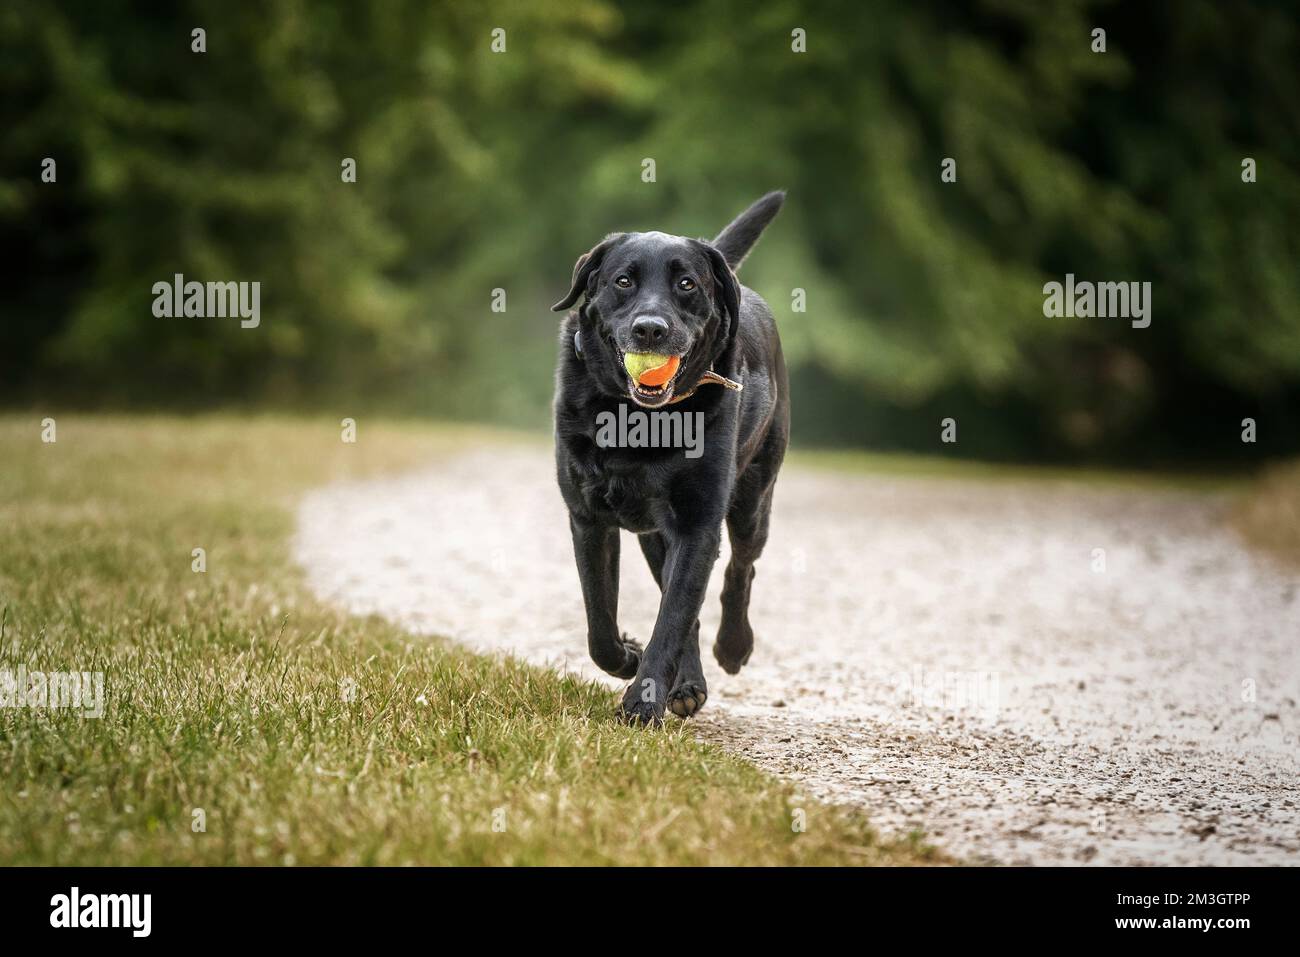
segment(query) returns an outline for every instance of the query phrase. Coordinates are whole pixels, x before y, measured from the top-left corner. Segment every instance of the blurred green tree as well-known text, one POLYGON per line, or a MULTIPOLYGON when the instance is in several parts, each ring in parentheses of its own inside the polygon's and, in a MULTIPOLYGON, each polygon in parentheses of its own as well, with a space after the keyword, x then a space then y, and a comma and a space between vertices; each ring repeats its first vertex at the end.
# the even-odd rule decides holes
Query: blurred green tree
POLYGON ((89 5, 13 0, 0 13, 0 81, 5 91, 0 167, 0 224, 10 276, 3 299, 2 395, 86 402, 333 402, 542 424, 547 416, 555 321, 547 313, 578 255, 611 229, 659 228, 706 237, 763 190, 786 186, 791 200, 743 274, 775 307, 796 381, 797 438, 933 449, 940 416, 960 417, 962 454, 1067 458, 1256 454, 1300 448, 1300 232, 1300 107, 1294 95, 1300 36, 1292 3, 1114 4, 1087 0, 891 3, 689 0, 650 4, 514 0, 485 10, 453 2, 186 4, 169 8, 118 0, 89 5), (150 287, 177 272, 199 279, 262 280, 264 321, 256 332, 217 322, 153 318, 150 287), (1152 282, 1153 325, 1140 331, 1119 320, 1044 318, 1042 285, 1072 272, 1081 279, 1152 282), (1248 414, 1268 420, 1259 445, 1243 449, 1233 425, 1248 414), (42 157, 58 158, 58 186, 39 182, 42 157), (192 28, 207 29, 207 53, 190 51, 192 28), (357 183, 341 182, 343 158, 357 160, 357 183), (1254 158, 1259 181, 1242 183, 1242 158, 1254 158), (656 183, 640 180, 645 157, 657 161, 656 183), (1092 51, 1093 29, 1106 29, 1107 52, 1092 51), (805 290, 807 312, 792 311, 792 289, 805 290), (493 289, 506 290, 506 312, 492 311, 493 289), (792 30, 804 30, 807 53, 792 50, 792 30), (955 183, 940 179, 945 158, 955 160, 955 183), (495 28, 505 30, 505 51, 492 50, 495 28))

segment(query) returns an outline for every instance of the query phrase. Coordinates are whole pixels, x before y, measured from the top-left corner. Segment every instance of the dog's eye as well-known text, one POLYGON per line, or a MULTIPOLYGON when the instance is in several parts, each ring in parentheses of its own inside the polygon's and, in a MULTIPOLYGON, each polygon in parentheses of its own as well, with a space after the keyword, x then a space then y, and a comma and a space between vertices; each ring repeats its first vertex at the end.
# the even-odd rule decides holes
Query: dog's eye
POLYGON ((687 292, 692 291, 696 288, 696 283, 691 277, 683 277, 677 284, 680 289, 687 292))
POLYGON ((622 288, 629 288, 632 284, 631 278, 626 275, 620 275, 614 280, 614 284, 622 288))

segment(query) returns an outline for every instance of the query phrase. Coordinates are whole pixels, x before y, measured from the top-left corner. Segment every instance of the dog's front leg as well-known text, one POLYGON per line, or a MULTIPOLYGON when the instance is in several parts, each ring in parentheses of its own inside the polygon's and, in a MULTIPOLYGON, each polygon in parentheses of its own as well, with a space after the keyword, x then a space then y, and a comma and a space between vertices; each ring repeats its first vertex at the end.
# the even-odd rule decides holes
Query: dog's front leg
POLYGON ((593 661, 604 671, 619 678, 631 678, 637 673, 642 651, 636 642, 620 636, 617 624, 620 540, 617 526, 585 523, 571 514, 570 521, 577 568, 581 583, 587 619, 589 652, 593 661))
POLYGON ((720 542, 720 528, 713 528, 680 535, 667 534, 668 547, 663 570, 663 584, 660 608, 651 640, 646 648, 634 680, 623 698, 622 710, 626 719, 633 722, 658 723, 668 706, 684 718, 704 704, 706 690, 699 657, 697 621, 712 568, 717 558, 720 542))

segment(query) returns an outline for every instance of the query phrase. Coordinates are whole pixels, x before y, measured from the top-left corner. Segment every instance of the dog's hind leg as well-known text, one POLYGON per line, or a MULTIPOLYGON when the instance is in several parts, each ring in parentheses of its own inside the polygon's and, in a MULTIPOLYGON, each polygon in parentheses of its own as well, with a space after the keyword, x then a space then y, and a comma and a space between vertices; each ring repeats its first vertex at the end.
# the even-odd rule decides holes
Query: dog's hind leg
POLYGON ((661 533, 657 532, 651 532, 638 535, 638 541, 653 577, 662 592, 663 584, 663 566, 666 556, 667 546, 661 533))
POLYGON ((731 556, 724 575, 721 622, 713 650, 715 658, 727 673, 735 675, 748 660, 753 650, 753 633, 748 618, 748 609, 754 572, 754 564, 761 554, 767 541, 774 484, 768 484, 754 501, 742 497, 734 503, 726 518, 731 546, 731 556))
POLYGON ((570 519, 576 562, 584 598, 588 628, 588 641, 590 657, 602 670, 617 677, 630 679, 636 675, 641 659, 641 648, 637 643, 620 635, 617 624, 620 543, 618 527, 614 526, 583 524, 571 515, 570 519))
MULTIPOLYGON (((700 623, 697 617, 692 634, 686 641, 679 656, 674 682, 668 698, 668 709, 681 717, 689 717, 702 708, 707 699, 707 685, 703 675, 699 646, 700 623)), ((663 566, 668 548, 661 533, 652 532, 639 535, 638 540, 652 574, 662 591, 663 585, 663 566)))

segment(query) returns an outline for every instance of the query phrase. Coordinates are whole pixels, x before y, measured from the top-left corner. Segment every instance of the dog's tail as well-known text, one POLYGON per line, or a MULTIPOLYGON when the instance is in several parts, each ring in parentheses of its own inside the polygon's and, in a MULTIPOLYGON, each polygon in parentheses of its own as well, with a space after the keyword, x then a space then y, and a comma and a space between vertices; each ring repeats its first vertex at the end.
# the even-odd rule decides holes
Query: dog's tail
POLYGON ((767 194, 755 202, 723 229, 713 241, 713 245, 722 253, 731 269, 738 270, 764 230, 780 210, 786 195, 784 191, 775 191, 767 194))

